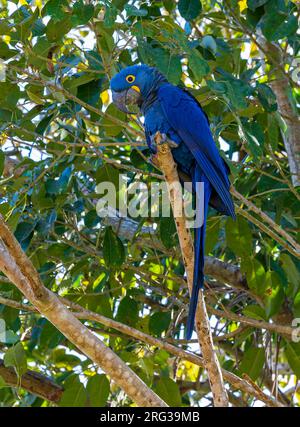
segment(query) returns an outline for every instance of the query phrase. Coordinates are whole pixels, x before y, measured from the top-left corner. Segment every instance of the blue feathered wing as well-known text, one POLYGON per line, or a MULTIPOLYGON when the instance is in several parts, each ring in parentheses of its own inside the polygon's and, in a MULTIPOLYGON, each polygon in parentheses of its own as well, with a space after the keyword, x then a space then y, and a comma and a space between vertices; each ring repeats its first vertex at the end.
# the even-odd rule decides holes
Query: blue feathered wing
POLYGON ((189 310, 186 335, 188 340, 191 337, 194 325, 195 314, 197 305, 199 289, 203 287, 204 279, 204 246, 208 206, 212 193, 219 199, 218 204, 222 212, 235 218, 234 205, 229 191, 230 183, 228 176, 228 170, 218 151, 212 136, 207 118, 199 105, 195 99, 181 89, 170 84, 166 84, 159 89, 158 96, 165 118, 173 129, 180 137, 185 145, 189 148, 195 159, 195 166, 192 178, 194 188, 196 188, 196 182, 203 182, 205 191, 203 200, 204 204, 204 221, 202 226, 195 229, 194 248, 195 252, 193 286, 189 310))

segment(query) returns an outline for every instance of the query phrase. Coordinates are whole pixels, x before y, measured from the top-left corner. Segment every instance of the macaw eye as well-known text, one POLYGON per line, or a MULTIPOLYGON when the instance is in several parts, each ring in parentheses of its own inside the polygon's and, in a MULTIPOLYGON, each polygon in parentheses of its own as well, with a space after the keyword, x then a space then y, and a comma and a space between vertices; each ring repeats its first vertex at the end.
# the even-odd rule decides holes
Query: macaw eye
POLYGON ((135 76, 133 75, 127 75, 126 77, 126 81, 129 83, 133 83, 135 80, 135 76))

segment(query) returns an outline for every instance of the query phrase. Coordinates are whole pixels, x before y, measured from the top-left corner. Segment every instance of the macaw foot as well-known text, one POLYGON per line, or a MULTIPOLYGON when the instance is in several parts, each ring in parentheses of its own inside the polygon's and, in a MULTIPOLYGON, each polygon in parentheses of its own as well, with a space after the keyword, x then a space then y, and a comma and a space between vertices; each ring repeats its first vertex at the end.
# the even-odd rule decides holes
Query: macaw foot
MULTIPOLYGON (((167 135, 163 133, 161 133, 160 136, 161 136, 160 140, 157 144, 159 145, 168 144, 170 148, 177 148, 178 146, 179 145, 175 142, 169 139, 167 135)), ((152 139, 154 143, 156 143, 155 139, 156 135, 155 135, 151 137, 151 141, 152 139)))

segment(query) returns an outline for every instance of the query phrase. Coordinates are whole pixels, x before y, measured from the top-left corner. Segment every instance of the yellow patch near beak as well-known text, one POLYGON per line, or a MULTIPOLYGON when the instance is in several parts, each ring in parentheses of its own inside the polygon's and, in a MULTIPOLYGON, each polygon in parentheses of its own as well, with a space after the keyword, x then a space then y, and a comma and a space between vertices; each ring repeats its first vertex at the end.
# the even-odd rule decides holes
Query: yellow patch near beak
POLYGON ((140 93, 140 88, 138 86, 134 85, 130 87, 136 91, 136 92, 140 93))

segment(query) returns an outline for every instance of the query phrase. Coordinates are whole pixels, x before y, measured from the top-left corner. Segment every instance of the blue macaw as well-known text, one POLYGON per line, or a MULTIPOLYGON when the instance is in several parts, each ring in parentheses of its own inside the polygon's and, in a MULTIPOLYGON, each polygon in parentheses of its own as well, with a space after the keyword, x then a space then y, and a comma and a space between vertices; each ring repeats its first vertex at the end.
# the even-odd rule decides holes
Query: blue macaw
POLYGON ((204 285, 204 250, 207 213, 209 204, 221 213, 235 218, 234 205, 230 193, 229 168, 220 155, 213 139, 208 119, 197 100, 187 91, 171 84, 167 80, 156 68, 145 65, 133 65, 122 70, 111 79, 111 86, 113 101, 118 108, 124 112, 129 113, 128 106, 135 104, 139 106, 141 112, 144 117, 145 132, 147 143, 151 151, 155 154, 156 148, 154 137, 158 131, 172 141, 172 153, 178 167, 179 176, 187 176, 192 184, 195 193, 197 182, 204 182, 204 221, 201 227, 195 228, 194 239, 194 268, 193 287, 190 304, 186 332, 186 336, 189 340, 193 331, 199 291, 204 285))

